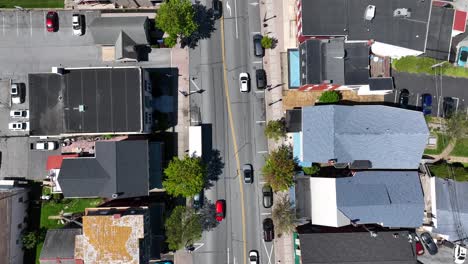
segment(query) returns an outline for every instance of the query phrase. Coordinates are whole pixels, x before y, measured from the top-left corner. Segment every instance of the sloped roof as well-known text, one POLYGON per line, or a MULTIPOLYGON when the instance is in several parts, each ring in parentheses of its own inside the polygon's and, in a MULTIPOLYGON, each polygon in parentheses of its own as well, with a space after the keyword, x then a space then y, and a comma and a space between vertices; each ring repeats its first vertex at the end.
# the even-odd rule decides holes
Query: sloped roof
POLYGON ((116 41, 115 46, 115 58, 116 60, 127 59, 132 59, 136 60, 137 58, 137 52, 135 51, 135 47, 136 43, 123 31, 121 31, 116 41))
POLYGON ((56 264, 59 259, 61 264, 75 264, 74 256, 75 240, 75 235, 81 235, 81 228, 70 228, 68 229, 65 228, 61 229, 49 229, 46 236, 40 255, 40 264, 56 264))
POLYGON ((346 216, 351 220, 360 220, 355 223, 362 224, 380 224, 386 227, 419 227, 423 224, 424 203, 421 185, 417 171, 362 171, 356 173, 353 177, 337 178, 336 182, 337 208, 346 216))
POLYGON ((334 105, 322 105, 318 106, 303 107, 302 129, 303 135, 303 153, 302 162, 320 162, 325 163, 332 159, 336 159, 338 163, 348 163, 357 160, 370 160, 373 169, 416 169, 423 153, 429 133, 425 120, 421 112, 380 105, 358 105, 354 106, 334 105))
POLYGON ((56 169, 60 169, 64 158, 74 158, 79 156, 79 154, 64 154, 62 155, 54 155, 48 156, 46 166, 46 170, 56 169))
POLYGON ((433 6, 432 8, 431 15, 428 32, 426 48, 425 52, 426 56, 441 60, 448 60, 451 46, 452 36, 452 28, 454 24, 455 10, 449 8, 433 6))
POLYGON ((58 179, 60 186, 65 197, 96 197, 111 198, 113 193, 118 194, 120 198, 139 196, 143 196, 148 194, 149 186, 149 172, 148 141, 144 140, 130 140, 128 141, 100 141, 96 142, 96 152, 95 157, 80 157, 72 159, 64 159, 58 179))
POLYGON ((119 37, 121 31, 125 32, 137 45, 146 45, 149 43, 148 38, 148 34, 147 29, 148 17, 99 17, 93 20, 89 27, 94 40, 95 44, 104 45, 114 45, 119 37))

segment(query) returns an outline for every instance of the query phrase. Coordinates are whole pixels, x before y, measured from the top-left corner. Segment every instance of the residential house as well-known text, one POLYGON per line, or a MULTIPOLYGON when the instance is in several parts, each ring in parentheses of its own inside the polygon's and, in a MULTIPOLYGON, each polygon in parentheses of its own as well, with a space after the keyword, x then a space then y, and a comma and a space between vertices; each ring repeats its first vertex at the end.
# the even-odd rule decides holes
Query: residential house
POLYGON ((40 264, 55 264, 59 263, 64 264, 76 264, 78 263, 74 256, 75 242, 75 237, 82 234, 82 228, 64 228, 60 229, 48 229, 43 246, 41 251, 39 260, 40 264))
POLYGON ((312 225, 339 227, 350 225, 375 224, 385 227, 398 228, 398 227, 415 228, 422 225, 424 214, 424 204, 422 188, 417 171, 374 171, 358 171, 352 176, 334 178, 330 177, 312 177, 306 176, 296 177, 295 192, 296 213, 304 220, 309 220, 312 225))
POLYGON ((304 166, 308 166, 312 163, 327 163, 332 164, 336 167, 348 167, 356 169, 417 169, 429 136, 429 131, 422 112, 381 105, 357 105, 353 106, 337 105, 306 106, 302 110, 302 131, 293 135, 295 155, 304 166))
POLYGON ((148 72, 138 67, 109 67, 107 68, 76 68, 56 69, 57 73, 45 73, 29 74, 30 130, 30 136, 44 136, 55 137, 86 135, 121 134, 139 134, 150 133, 152 128, 152 102, 151 84, 148 72))
POLYGON ((113 198, 111 199, 144 196, 148 195, 151 190, 155 188, 161 188, 162 166, 162 143, 156 142, 150 142, 146 140, 125 140, 121 141, 97 141, 95 147, 95 156, 67 157, 63 158, 61 164, 59 173, 54 181, 58 182, 59 188, 65 197, 74 198, 92 197, 113 198))
POLYGON ((28 209, 29 200, 28 195, 28 188, 18 187, 14 180, 0 180, 0 242, 0 263, 17 264, 23 264, 24 253, 21 238, 21 234, 27 229, 28 209))

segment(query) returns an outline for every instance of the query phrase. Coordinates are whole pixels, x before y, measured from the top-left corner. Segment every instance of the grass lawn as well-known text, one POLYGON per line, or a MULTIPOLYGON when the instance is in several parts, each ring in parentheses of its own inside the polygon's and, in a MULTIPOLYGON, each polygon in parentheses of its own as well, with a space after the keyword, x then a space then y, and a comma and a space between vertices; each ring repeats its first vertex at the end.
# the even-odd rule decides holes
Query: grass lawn
POLYGON ((452 152, 451 151, 451 155, 456 156, 464 157, 468 157, 468 138, 464 138, 462 139, 458 139, 452 152))
POLYGON ((450 137, 446 135, 438 133, 437 136, 437 145, 436 149, 425 149, 424 154, 431 155, 437 155, 441 153, 446 147, 449 143, 450 141, 450 137))
MULTIPOLYGON (((392 67, 398 71, 413 73, 423 73, 433 75, 435 70, 430 67, 436 64, 443 62, 431 58, 425 57, 407 56, 399 59, 392 60, 392 67)), ((445 63, 440 67, 442 75, 455 77, 459 77, 468 78, 468 69, 462 67, 454 66, 448 63, 445 63)))
POLYGON ((437 164, 429 165, 429 169, 431 173, 432 174, 438 177, 443 178, 451 178, 449 173, 449 168, 451 167, 453 171, 454 176, 456 181, 468 181, 468 168, 464 167, 464 164, 458 163, 451 164, 443 163, 439 163, 437 164))
POLYGON ((15 8, 15 6, 19 6, 23 8, 63 8, 64 6, 64 0, 0 0, 0 8, 15 8))

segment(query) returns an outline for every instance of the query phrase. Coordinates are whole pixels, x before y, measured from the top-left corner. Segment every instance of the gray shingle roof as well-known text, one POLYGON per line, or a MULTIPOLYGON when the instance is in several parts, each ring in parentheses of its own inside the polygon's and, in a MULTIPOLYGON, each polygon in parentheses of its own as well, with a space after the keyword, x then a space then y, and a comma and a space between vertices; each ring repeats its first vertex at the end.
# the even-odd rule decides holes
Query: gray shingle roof
POLYGON ((353 177, 337 178, 336 181, 337 206, 339 210, 351 220, 360 219, 355 223, 370 224, 374 223, 381 224, 386 227, 419 227, 423 224, 424 203, 421 185, 417 171, 364 171, 356 173, 353 177))
POLYGON ((96 152, 95 157, 87 157, 68 159, 64 159, 62 165, 58 180, 65 197, 100 197, 111 198, 113 193, 121 193, 120 198, 148 195, 149 185, 149 171, 148 142, 145 140, 134 140, 132 141, 104 141, 96 142, 96 152))
POLYGON ((396 231, 394 232, 379 232, 377 237, 371 237, 368 232, 334 233, 321 233, 299 234, 301 252, 302 264, 334 263, 335 264, 417 264, 414 243, 408 243, 408 231, 396 231), (394 233, 400 234, 396 239, 394 233))
POLYGON ((302 129, 303 135, 303 162, 327 162, 331 159, 337 159, 337 163, 347 163, 356 160, 370 160, 373 169, 417 169, 426 144, 429 133, 425 120, 421 112, 380 105, 362 105, 354 106, 332 105, 303 107, 302 129))
POLYGON ((81 228, 71 228, 67 229, 52 229, 48 230, 40 255, 40 264, 56 264, 60 258, 60 263, 65 264, 75 264, 74 256, 75 240, 75 236, 82 234, 81 228))
POLYGON ((89 28, 93 37, 95 44, 104 45, 115 45, 121 31, 125 32, 137 45, 146 45, 149 43, 148 38, 148 34, 147 30, 148 24, 148 17, 97 17, 89 26, 89 28))

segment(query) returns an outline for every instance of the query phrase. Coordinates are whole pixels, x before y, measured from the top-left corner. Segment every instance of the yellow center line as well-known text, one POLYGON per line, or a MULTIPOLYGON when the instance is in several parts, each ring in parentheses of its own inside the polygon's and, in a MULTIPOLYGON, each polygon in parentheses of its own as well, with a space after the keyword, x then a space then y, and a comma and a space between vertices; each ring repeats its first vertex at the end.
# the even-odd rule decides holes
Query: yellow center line
POLYGON ((229 92, 227 77, 227 69, 225 55, 225 50, 224 27, 224 22, 223 18, 220 19, 221 29, 221 44, 222 52, 223 70, 224 84, 228 114, 231 133, 233 142, 234 152, 237 168, 237 172, 239 183, 241 198, 241 215, 242 225, 243 257, 244 260, 243 263, 246 264, 247 255, 246 252, 246 244, 245 213, 244 198, 243 185, 242 180, 239 173, 241 169, 240 168, 240 162, 238 154, 238 150, 233 118, 232 115, 231 103, 230 99, 229 92))

